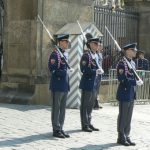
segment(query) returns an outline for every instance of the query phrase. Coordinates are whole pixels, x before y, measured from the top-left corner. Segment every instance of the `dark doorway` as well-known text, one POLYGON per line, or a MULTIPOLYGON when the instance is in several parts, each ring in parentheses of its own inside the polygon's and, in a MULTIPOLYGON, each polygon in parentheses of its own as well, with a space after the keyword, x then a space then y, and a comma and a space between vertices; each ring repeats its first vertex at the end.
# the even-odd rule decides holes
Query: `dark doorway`
POLYGON ((0 0, 0 79, 1 77, 2 72, 3 60, 3 36, 4 22, 4 5, 3 0, 0 0))

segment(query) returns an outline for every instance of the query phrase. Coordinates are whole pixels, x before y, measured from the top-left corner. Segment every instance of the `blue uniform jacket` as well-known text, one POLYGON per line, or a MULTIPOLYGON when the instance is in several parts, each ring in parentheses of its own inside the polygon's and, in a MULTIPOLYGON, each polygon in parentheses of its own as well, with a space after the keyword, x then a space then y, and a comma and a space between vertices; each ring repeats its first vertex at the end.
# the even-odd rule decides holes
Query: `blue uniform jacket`
MULTIPOLYGON (((56 91, 59 92, 68 92, 70 90, 69 83, 69 77, 67 71, 67 66, 63 60, 64 59, 60 57, 60 55, 57 50, 54 50, 51 54, 49 60, 48 66, 51 74, 50 87, 49 87, 51 91, 56 92, 56 91)), ((61 48, 60 50, 62 51, 61 48)))
POLYGON ((148 60, 144 58, 145 59, 136 59, 135 61, 137 70, 148 70, 149 68, 149 64, 148 60))
POLYGON ((136 99, 136 91, 135 93, 136 80, 134 75, 129 69, 125 61, 123 60, 124 59, 120 60, 117 66, 117 76, 119 83, 119 84, 116 97, 118 101, 132 101, 136 99))
POLYGON ((79 88, 86 91, 91 91, 96 90, 97 86, 96 81, 96 71, 98 68, 95 62, 95 60, 92 60, 92 59, 91 55, 87 52, 85 53, 84 53, 81 59, 80 64, 80 69, 83 74, 82 75, 80 83, 79 88))

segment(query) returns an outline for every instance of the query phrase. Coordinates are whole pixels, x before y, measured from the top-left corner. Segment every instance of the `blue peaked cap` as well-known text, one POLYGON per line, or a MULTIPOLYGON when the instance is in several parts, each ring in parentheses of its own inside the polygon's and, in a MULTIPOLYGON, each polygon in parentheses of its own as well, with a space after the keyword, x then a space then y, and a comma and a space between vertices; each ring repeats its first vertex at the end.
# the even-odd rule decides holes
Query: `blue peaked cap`
POLYGON ((89 42, 102 43, 102 39, 101 41, 100 38, 96 37, 98 38, 92 38, 88 39, 87 43, 88 42, 89 44, 89 42))
POLYGON ((132 49, 136 51, 137 51, 137 46, 136 48, 137 44, 138 43, 133 43, 131 44, 126 45, 122 48, 125 50, 132 49))
POLYGON ((59 41, 63 40, 67 40, 67 42, 69 38, 69 34, 59 34, 61 35, 57 35, 57 40, 59 41))

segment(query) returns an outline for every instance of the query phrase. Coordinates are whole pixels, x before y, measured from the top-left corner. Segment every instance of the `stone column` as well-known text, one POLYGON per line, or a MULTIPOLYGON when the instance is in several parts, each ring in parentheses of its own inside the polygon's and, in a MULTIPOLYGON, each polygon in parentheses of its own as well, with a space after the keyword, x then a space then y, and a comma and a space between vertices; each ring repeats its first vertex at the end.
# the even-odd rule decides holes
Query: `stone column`
POLYGON ((145 51, 147 56, 148 56, 149 59, 150 57, 150 41, 149 43, 150 35, 150 27, 149 29, 150 25, 150 0, 125 0, 125 4, 128 6, 132 6, 138 9, 139 13, 139 48, 144 51, 145 51))
POLYGON ((3 58, 4 58, 2 78, 1 85, 1 100, 8 101, 8 102, 25 103, 31 98, 34 92, 34 88, 36 72, 36 54, 37 24, 35 17, 36 19, 37 11, 37 0, 5 0, 4 3, 5 10, 4 13, 4 54, 3 58))

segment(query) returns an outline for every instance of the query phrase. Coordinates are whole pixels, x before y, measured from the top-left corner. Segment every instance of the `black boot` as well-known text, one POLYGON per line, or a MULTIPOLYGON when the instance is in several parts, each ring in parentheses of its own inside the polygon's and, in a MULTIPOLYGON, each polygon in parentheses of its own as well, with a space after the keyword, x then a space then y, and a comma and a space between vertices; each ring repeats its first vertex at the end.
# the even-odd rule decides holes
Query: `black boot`
POLYGON ((133 142, 132 142, 129 137, 127 137, 127 141, 131 146, 135 146, 137 144, 133 142))
POLYGON ((94 127, 93 125, 89 125, 89 128, 93 130, 94 131, 99 131, 99 129, 94 127))
POLYGON ((118 136, 117 143, 125 146, 130 146, 130 144, 128 143, 124 134, 119 133, 118 136))
POLYGON ((100 106, 98 107, 101 109, 104 107, 100 106))
POLYGON ((60 132, 62 131, 56 130, 54 131, 53 132, 53 136, 59 138, 65 138, 65 136, 60 132))
POLYGON ((61 129, 61 133, 67 138, 71 137, 70 136, 70 135, 65 132, 62 130, 61 129))
POLYGON ((82 131, 87 132, 92 132, 92 129, 89 128, 89 126, 84 126, 83 128, 82 126, 82 131))
POLYGON ((97 98, 95 101, 94 108, 95 110, 100 108, 99 105, 97 98))

